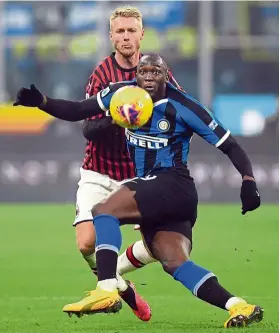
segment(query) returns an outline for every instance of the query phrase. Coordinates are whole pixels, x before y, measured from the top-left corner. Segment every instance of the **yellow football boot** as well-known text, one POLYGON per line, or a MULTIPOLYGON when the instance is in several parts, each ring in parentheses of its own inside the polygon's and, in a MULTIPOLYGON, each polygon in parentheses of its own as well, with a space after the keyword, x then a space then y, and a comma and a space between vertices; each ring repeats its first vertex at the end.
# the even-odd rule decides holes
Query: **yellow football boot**
POLYGON ((244 301, 241 301, 241 302, 233 306, 229 309, 230 318, 224 323, 224 327, 226 328, 239 327, 245 327, 255 322, 260 322, 263 318, 263 314, 264 310, 261 307, 254 305, 249 304, 244 301))
POLYGON ((90 291, 86 297, 80 301, 76 303, 68 304, 63 307, 63 312, 67 312, 70 317, 74 314, 80 317, 85 314, 90 315, 88 314, 103 313, 116 313, 120 311, 122 307, 121 299, 119 295, 117 290, 111 292, 103 290, 98 287, 97 286, 96 290, 90 291))

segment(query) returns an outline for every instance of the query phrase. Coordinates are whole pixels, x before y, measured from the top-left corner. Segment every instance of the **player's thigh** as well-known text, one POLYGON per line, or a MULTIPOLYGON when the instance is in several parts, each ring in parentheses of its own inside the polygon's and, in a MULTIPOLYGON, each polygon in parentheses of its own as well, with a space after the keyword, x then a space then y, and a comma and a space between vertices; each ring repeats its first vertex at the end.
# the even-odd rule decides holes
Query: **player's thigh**
POLYGON ((95 206, 92 211, 92 215, 95 216, 101 214, 109 214, 114 216, 123 221, 122 225, 123 224, 129 224, 125 222, 128 221, 136 221, 141 217, 135 198, 134 199, 135 192, 130 190, 127 186, 122 186, 115 191, 108 197, 102 202, 95 206))
POLYGON ((156 173, 146 178, 138 178, 125 184, 129 189, 135 192, 135 200, 142 218, 141 227, 146 223, 161 223, 162 220, 170 221, 174 222, 191 220, 196 218, 197 210, 197 194, 193 180, 189 177, 187 172, 180 173, 174 168, 170 168, 170 169, 156 173))
POLYGON ((85 182, 81 183, 77 191, 76 200, 76 215, 75 220, 73 224, 75 226, 85 221, 92 221, 93 217, 91 212, 94 206, 101 202, 105 200, 115 188, 105 186, 101 183, 85 182))

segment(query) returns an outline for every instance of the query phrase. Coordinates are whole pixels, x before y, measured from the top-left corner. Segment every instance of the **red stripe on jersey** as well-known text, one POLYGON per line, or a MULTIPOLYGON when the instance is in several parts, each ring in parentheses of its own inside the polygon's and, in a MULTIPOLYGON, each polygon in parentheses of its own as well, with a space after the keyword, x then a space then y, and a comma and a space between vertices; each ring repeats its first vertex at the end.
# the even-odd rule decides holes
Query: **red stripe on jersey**
POLYGON ((124 76, 123 76, 121 71, 118 69, 117 68, 117 73, 118 81, 124 81, 124 76))
POLYGON ((100 67, 96 67, 98 68, 96 69, 101 78, 101 80, 104 86, 105 85, 106 87, 106 83, 107 81, 101 69, 101 65, 100 67))
POLYGON ((113 68, 114 67, 113 65, 112 58, 110 57, 107 58, 109 64, 109 68, 111 76, 112 82, 114 83, 118 82, 115 76, 113 68))
POLYGON ((109 82, 111 82, 111 78, 110 71, 107 65, 107 62, 106 61, 100 65, 104 66, 103 67, 106 75, 106 79, 107 79, 106 85, 108 85, 109 82))

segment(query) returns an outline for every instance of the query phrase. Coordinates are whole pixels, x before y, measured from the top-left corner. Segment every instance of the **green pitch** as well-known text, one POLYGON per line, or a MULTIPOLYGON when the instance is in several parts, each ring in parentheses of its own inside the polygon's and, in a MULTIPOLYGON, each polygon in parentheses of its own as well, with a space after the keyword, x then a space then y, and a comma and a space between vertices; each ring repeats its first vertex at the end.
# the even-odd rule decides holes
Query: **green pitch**
MULTIPOLYGON (((82 333, 86 332, 127 333, 137 332, 170 333, 210 333, 227 332, 221 327, 229 315, 225 312, 206 304, 196 299, 182 286, 164 273, 158 264, 153 264, 127 276, 135 282, 138 290, 150 303, 153 310, 152 322, 146 323, 139 321, 124 303, 121 313, 114 315, 99 315, 84 317, 79 320, 75 317, 69 318, 61 310, 64 304, 79 300, 83 295, 83 291, 93 289, 95 285, 95 279, 76 250, 74 230, 71 226, 74 215, 74 205, 1 205, 0 209, 1 213, 0 246, 1 277, 0 290, 0 333, 7 333, 82 333)), ((257 211, 245 216, 240 215, 240 206, 228 205, 201 205, 199 216, 194 232, 194 241, 193 260, 216 273, 221 283, 233 293, 246 298, 249 302, 263 306, 265 310, 263 322, 241 332, 278 333, 278 206, 264 205, 257 211)), ((139 233, 132 230, 131 226, 123 227, 124 247, 139 238, 139 233)))

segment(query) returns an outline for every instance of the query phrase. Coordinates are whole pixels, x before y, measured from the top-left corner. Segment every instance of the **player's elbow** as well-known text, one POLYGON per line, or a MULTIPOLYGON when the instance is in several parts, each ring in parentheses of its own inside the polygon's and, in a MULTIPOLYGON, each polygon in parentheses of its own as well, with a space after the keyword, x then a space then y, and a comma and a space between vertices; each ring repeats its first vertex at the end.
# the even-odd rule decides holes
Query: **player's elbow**
POLYGON ((227 155, 230 154, 231 151, 234 150, 241 148, 240 146, 234 137, 230 135, 227 139, 227 140, 222 143, 219 147, 219 148, 223 153, 227 155))
POLYGON ((83 135, 86 139, 90 141, 92 136, 91 134, 89 122, 88 120, 84 120, 82 124, 82 131, 83 135))

